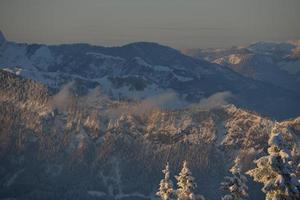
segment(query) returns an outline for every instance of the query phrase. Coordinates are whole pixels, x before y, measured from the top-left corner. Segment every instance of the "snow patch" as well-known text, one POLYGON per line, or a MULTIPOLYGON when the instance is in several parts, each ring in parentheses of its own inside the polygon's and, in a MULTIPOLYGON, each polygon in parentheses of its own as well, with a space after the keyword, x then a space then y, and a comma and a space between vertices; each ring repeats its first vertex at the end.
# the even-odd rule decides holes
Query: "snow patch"
POLYGON ((170 68, 166 66, 154 65, 155 66, 151 66, 153 70, 154 69, 156 71, 169 72, 173 70, 171 69, 170 68))
POLYGON ((105 77, 104 77, 100 79, 94 79, 94 81, 96 81, 100 83, 101 87, 102 88, 109 94, 113 96, 115 98, 123 97, 127 97, 133 99, 142 99, 161 94, 163 94, 169 91, 169 89, 164 89, 158 88, 160 87, 155 84, 153 84, 147 85, 145 89, 143 90, 131 90, 129 86, 124 86, 119 88, 115 88, 112 83, 108 78, 106 75, 105 77))
POLYGON ((134 61, 138 64, 144 66, 149 66, 150 68, 150 65, 145 61, 141 58, 139 57, 134 57, 134 61))
POLYGON ((86 52, 86 55, 91 55, 97 58, 102 59, 111 59, 124 60, 120 57, 112 56, 96 52, 86 52))
POLYGON ((174 77, 178 80, 182 82, 185 82, 193 80, 194 79, 190 77, 186 77, 178 75, 174 73, 173 72, 174 77))
POLYGON ((234 65, 238 64, 242 61, 241 57, 237 56, 239 55, 232 54, 234 55, 230 55, 229 58, 229 63, 234 64, 234 65))

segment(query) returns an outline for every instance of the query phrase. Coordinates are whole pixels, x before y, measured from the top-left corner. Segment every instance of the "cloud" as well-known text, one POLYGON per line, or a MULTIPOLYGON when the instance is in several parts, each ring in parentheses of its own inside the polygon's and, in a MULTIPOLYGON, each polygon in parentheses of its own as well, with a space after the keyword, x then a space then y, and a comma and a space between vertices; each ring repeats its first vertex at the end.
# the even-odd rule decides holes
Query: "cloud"
POLYGON ((229 100, 234 96, 230 92, 227 91, 223 92, 219 92, 212 95, 207 98, 202 99, 199 103, 191 104, 180 98, 177 93, 173 92, 167 92, 156 96, 150 97, 140 101, 132 102, 128 102, 107 110, 107 114, 112 117, 117 117, 123 114, 143 115, 155 110, 164 109, 172 110, 177 109, 181 109, 185 108, 195 110, 195 109, 200 110, 208 110, 229 104, 229 100))
POLYGON ((53 96, 52 97, 50 101, 52 108, 55 108, 60 110, 65 111, 71 106, 75 106, 74 105, 78 106, 82 108, 93 109, 97 109, 101 108, 109 102, 111 101, 109 97, 103 93, 100 87, 98 86, 93 89, 89 90, 86 95, 80 96, 77 95, 73 92, 77 89, 74 89, 75 85, 74 81, 72 81, 62 86, 62 87, 58 93, 53 96))
POLYGON ((177 106, 175 105, 181 102, 178 96, 175 92, 167 92, 156 96, 150 97, 141 101, 141 102, 137 104, 132 107, 132 112, 136 114, 141 114, 146 113, 153 110, 158 109, 163 109, 161 108, 170 109, 171 109, 177 106))
POLYGON ((56 94, 54 95, 50 101, 51 106, 54 108, 65 110, 69 105, 71 105, 74 99, 74 97, 71 91, 72 86, 73 88, 74 82, 70 82, 62 86, 61 90, 56 94))
POLYGON ((89 90, 89 92, 85 95, 79 98, 80 105, 81 105, 85 107, 92 107, 97 108, 101 107, 101 106, 111 100, 110 99, 110 98, 102 92, 100 86, 98 86, 93 89, 89 90))
POLYGON ((229 104, 229 98, 230 100, 233 96, 231 92, 225 91, 223 92, 219 92, 212 95, 207 98, 201 99, 199 103, 195 104, 194 104, 188 107, 202 110, 208 110, 219 107, 225 105, 229 104))
POLYGON ((122 103, 118 106, 111 108, 107 110, 107 114, 111 117, 117 117, 124 114, 143 115, 158 109, 172 109, 180 107, 182 107, 183 103, 183 102, 178 96, 175 92, 170 91, 159 95, 154 96, 138 101, 122 103))
POLYGON ((70 82, 62 87, 60 91, 52 97, 51 102, 52 107, 58 109, 62 111, 66 111, 69 107, 75 105, 88 110, 93 110, 93 112, 97 112, 101 110, 101 113, 105 113, 108 117, 113 118, 118 118, 122 115, 126 114, 137 115, 143 115, 151 112, 155 110, 166 109, 170 110, 187 108, 188 109, 208 110, 228 104, 228 100, 233 96, 229 91, 215 93, 207 98, 202 99, 199 103, 191 104, 181 98, 178 94, 173 91, 169 91, 164 93, 141 100, 131 101, 113 101, 110 97, 103 93, 99 86, 89 91, 86 95, 82 96, 78 96, 74 95, 73 90, 74 82, 70 82))

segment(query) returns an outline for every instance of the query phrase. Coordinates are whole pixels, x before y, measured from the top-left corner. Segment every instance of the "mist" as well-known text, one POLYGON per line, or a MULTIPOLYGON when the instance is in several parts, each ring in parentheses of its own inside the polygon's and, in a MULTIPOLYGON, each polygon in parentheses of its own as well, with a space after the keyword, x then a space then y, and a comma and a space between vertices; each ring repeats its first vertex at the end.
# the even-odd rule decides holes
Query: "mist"
POLYGON ((190 108, 202 110, 210 110, 214 108, 220 107, 225 105, 230 104, 230 99, 233 98, 233 94, 232 93, 228 91, 223 91, 225 92, 219 92, 212 95, 207 98, 201 99, 199 103, 189 106, 190 108))
POLYGON ((220 92, 214 94, 206 98, 201 99, 198 103, 189 103, 181 97, 175 92, 171 90, 161 94, 143 99, 137 100, 129 100, 118 101, 114 100, 105 93, 100 86, 94 88, 89 90, 86 95, 80 96, 75 95, 74 92, 75 82, 69 82, 63 86, 59 92, 52 97, 50 102, 52 107, 60 110, 64 112, 65 111, 72 106, 76 105, 78 107, 83 108, 87 110, 93 110, 93 112, 100 111, 111 118, 118 118, 122 115, 126 114, 135 115, 141 116, 147 114, 156 110, 166 110, 187 109, 208 110, 229 104, 229 100, 233 97, 232 93, 228 91, 220 92))

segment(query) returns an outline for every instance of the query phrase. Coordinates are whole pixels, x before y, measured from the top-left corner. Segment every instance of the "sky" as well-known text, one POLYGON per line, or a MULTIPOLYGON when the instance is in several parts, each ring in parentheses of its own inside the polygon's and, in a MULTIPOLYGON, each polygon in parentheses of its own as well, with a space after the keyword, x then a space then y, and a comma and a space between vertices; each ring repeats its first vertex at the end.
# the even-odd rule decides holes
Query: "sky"
POLYGON ((144 41, 157 42, 177 48, 204 48, 229 47, 235 45, 243 45, 259 41, 280 41, 300 39, 300 0, 0 0, 0 29, 8 40, 20 42, 56 44, 65 43, 76 43, 81 42, 106 46, 117 46, 133 42, 144 41))

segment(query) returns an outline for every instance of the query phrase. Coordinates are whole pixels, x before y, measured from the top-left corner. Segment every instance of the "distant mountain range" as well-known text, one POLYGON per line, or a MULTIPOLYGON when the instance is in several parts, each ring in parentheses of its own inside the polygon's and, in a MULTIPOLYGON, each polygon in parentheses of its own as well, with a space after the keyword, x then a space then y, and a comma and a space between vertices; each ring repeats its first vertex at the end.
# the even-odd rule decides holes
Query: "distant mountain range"
POLYGON ((283 42, 282 43, 262 42, 255 43, 245 47, 234 47, 226 49, 193 49, 184 51, 184 53, 193 57, 206 60, 210 62, 219 64, 230 68, 240 74, 247 77, 262 81, 299 93, 300 89, 300 40, 297 41, 283 42))
POLYGON ((213 50, 204 51, 200 50, 193 54, 196 58, 184 55, 180 51, 154 43, 140 42, 118 47, 104 47, 85 44, 49 45, 33 44, 21 44, 7 41, 0 33, 0 68, 31 79, 36 80, 53 88, 59 88, 63 85, 75 80, 80 82, 83 88, 92 88, 99 86, 107 93, 115 98, 124 99, 141 99, 171 91, 176 93, 182 101, 184 105, 197 102, 219 92, 227 92, 232 94, 229 101, 238 106, 253 110, 273 118, 282 119, 299 115, 300 107, 298 103, 300 99, 299 84, 299 73, 293 63, 297 63, 298 56, 297 51, 294 57, 290 54, 294 46, 290 44, 282 45, 284 47, 269 48, 262 44, 257 44, 245 49, 234 48, 230 50, 218 51, 213 50), (242 63, 240 67, 229 63, 235 59, 238 60, 239 51, 241 55, 242 63), (276 58, 276 63, 281 63, 283 67, 275 69, 272 64, 264 65, 264 63, 272 62, 276 58), (228 52, 236 52, 236 59, 228 52), (262 65, 263 70, 255 65, 262 65), (250 66, 246 63, 255 63, 250 66), (258 53, 248 53, 253 51, 258 53), (277 60, 282 58, 281 62, 277 60))

